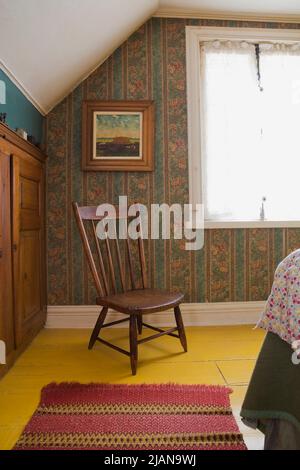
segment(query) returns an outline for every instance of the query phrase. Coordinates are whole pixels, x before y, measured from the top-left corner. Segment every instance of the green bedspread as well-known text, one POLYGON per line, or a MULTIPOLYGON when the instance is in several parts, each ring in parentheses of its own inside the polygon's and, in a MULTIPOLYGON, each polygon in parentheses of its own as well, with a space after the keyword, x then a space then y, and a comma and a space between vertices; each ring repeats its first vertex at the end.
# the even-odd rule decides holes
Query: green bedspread
POLYGON ((241 413, 241 417, 257 420, 257 426, 263 433, 266 421, 267 419, 278 419, 291 422, 300 434, 300 365, 294 365, 292 361, 292 351, 291 346, 276 335, 268 332, 257 361, 249 386, 242 408, 241 413))

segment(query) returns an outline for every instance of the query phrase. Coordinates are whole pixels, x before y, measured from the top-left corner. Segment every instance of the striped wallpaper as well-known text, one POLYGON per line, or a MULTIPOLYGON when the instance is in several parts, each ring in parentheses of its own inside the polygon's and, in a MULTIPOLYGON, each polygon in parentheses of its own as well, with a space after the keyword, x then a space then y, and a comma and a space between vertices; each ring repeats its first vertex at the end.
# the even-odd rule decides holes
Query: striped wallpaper
MULTIPOLYGON (((300 28, 300 25, 227 21, 168 19, 152 18, 137 31, 94 72, 47 116, 47 141, 48 163, 47 188, 48 305, 93 304, 95 293, 82 252, 81 245, 71 208, 72 200, 87 204, 97 204, 103 202, 117 202, 118 195, 127 193, 130 203, 137 200, 145 204, 166 202, 183 204, 188 202, 187 128, 185 62, 185 24, 195 24, 229 26, 300 28), (121 173, 103 172, 87 173, 81 171, 81 105, 83 99, 154 99, 156 108, 155 154, 155 171, 151 173, 121 173)), ((275 267, 282 258, 300 245, 300 229, 219 229, 205 231, 205 247, 197 252, 184 251, 184 241, 176 240, 166 241, 160 240, 150 241, 148 248, 148 271, 152 286, 185 291, 187 302, 261 300, 266 298, 270 289, 275 267)))

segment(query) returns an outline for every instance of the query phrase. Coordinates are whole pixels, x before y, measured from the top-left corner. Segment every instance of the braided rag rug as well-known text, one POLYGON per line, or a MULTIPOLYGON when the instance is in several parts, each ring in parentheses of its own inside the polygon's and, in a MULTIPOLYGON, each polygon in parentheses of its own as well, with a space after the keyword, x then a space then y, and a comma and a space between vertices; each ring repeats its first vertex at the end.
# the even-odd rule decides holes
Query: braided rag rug
POLYGON ((46 386, 42 391, 40 404, 24 430, 15 447, 18 450, 141 450, 247 450, 232 413, 229 398, 231 390, 223 386, 162 384, 156 385, 118 385, 102 384, 54 383, 46 386))

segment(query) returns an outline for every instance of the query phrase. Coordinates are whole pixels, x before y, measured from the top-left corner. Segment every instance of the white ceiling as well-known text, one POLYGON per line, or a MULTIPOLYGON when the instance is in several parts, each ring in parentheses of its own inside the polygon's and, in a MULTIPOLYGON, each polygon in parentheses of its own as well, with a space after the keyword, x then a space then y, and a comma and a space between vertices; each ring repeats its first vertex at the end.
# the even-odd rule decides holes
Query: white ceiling
POLYGON ((161 13, 165 16, 172 13, 180 15, 180 12, 200 13, 240 14, 273 15, 300 18, 300 0, 147 0, 0 0, 0 66, 18 85, 29 99, 45 114, 50 110, 96 67, 101 63, 136 29, 152 15, 161 13))

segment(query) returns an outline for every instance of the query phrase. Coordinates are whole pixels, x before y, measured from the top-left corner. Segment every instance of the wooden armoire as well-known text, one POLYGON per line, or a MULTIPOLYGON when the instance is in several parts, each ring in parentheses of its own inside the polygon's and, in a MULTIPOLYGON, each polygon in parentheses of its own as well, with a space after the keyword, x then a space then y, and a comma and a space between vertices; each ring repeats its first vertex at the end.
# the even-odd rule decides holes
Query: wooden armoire
POLYGON ((45 249, 45 165, 46 157, 38 148, 23 139, 4 124, 0 123, 0 340, 5 341, 6 351, 6 364, 0 364, 0 377, 8 370, 18 355, 29 343, 43 326, 46 318, 46 272, 45 249))

